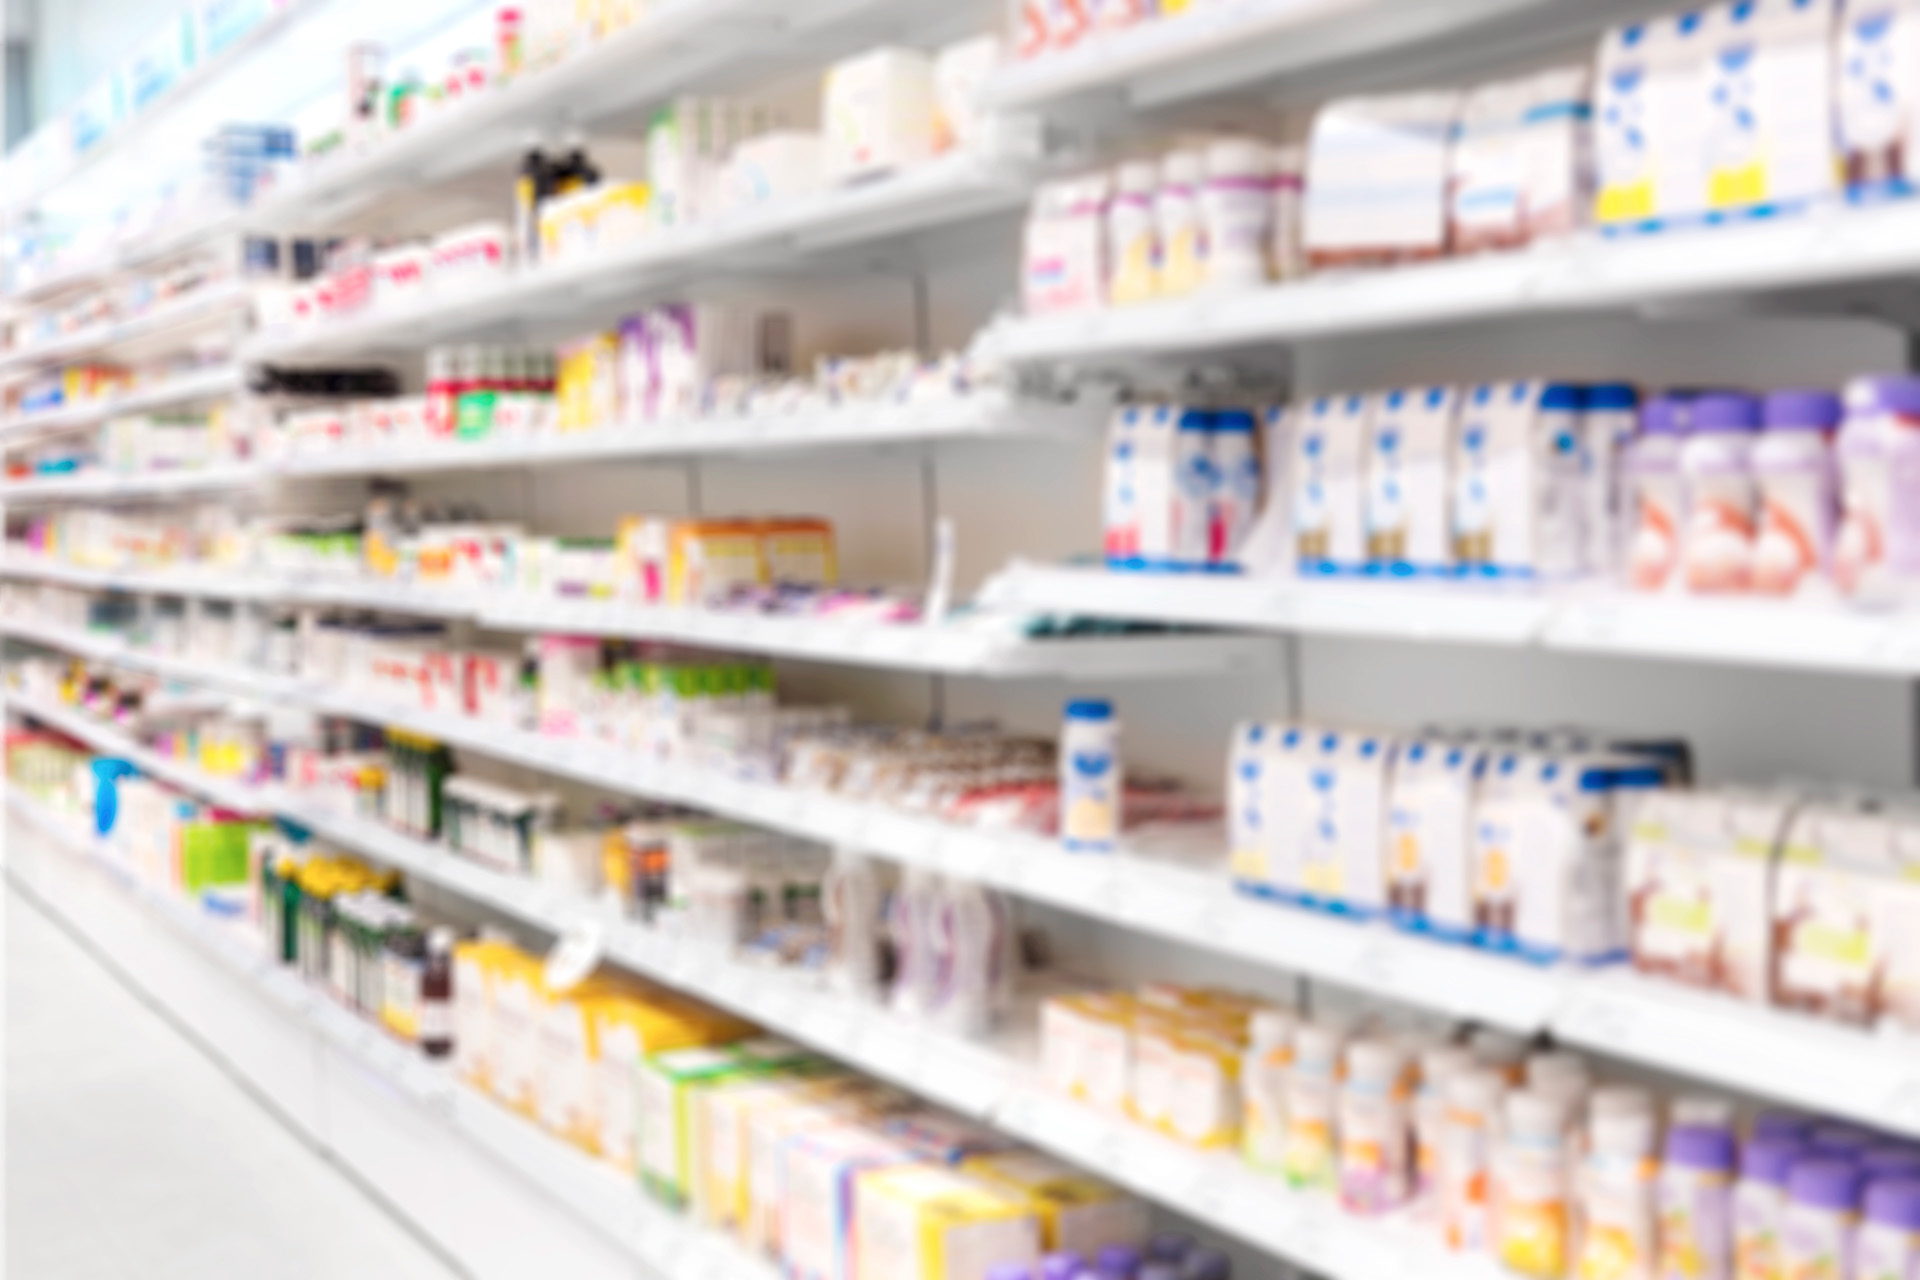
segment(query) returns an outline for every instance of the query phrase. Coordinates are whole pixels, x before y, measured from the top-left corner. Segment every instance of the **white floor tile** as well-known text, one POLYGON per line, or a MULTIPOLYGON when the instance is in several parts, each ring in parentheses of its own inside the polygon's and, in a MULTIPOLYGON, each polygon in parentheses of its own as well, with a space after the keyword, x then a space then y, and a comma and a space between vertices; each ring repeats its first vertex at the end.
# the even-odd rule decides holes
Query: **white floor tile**
POLYGON ((35 908, 9 891, 6 895, 6 1274, 39 1280, 341 1280, 451 1280, 456 1274, 341 1173, 298 1139, 35 908))

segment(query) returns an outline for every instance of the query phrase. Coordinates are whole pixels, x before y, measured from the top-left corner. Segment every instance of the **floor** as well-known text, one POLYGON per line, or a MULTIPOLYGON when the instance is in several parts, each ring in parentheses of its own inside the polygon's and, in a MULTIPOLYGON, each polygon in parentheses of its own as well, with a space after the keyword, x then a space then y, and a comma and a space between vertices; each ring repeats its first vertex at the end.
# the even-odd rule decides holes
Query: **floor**
POLYGON ((457 1275, 338 1170, 296 1137, 39 910, 0 882, 4 894, 5 1016, 5 1259, 0 1274, 23 1280, 281 1280, 453 1280, 457 1275))

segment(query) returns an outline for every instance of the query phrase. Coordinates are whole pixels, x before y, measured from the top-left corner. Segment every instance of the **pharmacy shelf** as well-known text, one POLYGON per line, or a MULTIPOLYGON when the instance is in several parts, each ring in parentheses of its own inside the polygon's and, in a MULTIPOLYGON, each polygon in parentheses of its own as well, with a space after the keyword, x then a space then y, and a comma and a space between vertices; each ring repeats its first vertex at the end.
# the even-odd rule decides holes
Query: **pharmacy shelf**
POLYGON ((269 472, 255 463, 234 463, 207 467, 131 474, 98 471, 0 482, 0 501, 17 505, 47 502, 92 501, 112 502, 130 500, 167 498, 248 488, 268 478, 269 472))
POLYGON ((626 247, 584 256, 580 260, 503 275, 499 280, 456 290, 432 292, 417 300, 372 310, 363 316, 301 330, 263 334, 243 347, 243 358, 253 362, 334 357, 369 351, 418 349, 452 340, 521 329, 550 320, 578 324, 579 309, 632 307, 693 281, 765 270, 788 270, 837 250, 952 225, 1024 207, 1032 187, 1031 167, 1021 162, 954 153, 873 182, 787 202, 774 208, 645 237, 626 247))
MULTIPOLYGON (((1527 1033, 1544 1032, 1607 1056, 1692 1077, 1722 1087, 1920 1137, 1920 1038, 1896 1033, 1872 1033, 1646 980, 1624 971, 1544 968, 1359 922, 1249 899, 1233 893, 1217 856, 1209 867, 1167 865, 1145 857, 1092 858, 1064 853, 1050 840, 948 827, 890 811, 635 759, 576 741, 554 740, 447 716, 381 711, 362 702, 321 695, 313 703, 328 712, 420 733, 459 747, 617 792, 673 802, 966 878, 1101 920, 1466 1019, 1527 1033)), ((15 698, 14 707, 103 750, 130 747, 125 735, 66 708, 15 698)), ((406 852, 407 838, 362 822, 354 848, 391 862, 406 852)), ((491 890, 490 904, 507 910, 498 894, 517 893, 544 913, 559 909, 554 894, 516 883, 491 890)), ((156 775, 192 791, 197 770, 163 760, 156 775)), ((769 1027, 829 1046, 841 1037, 768 1019, 769 1027)), ((337 819, 303 816, 345 844, 353 833, 337 819)), ((462 877, 489 874, 460 862, 462 877)))
POLYGON ((42 582, 93 590, 189 598, 266 601, 280 599, 284 594, 273 581, 239 574, 180 570, 107 570, 67 564, 52 558, 0 557, 0 577, 42 582))
POLYGON ((1654 5, 1634 2, 1598 7, 1571 0, 1446 0, 1440 3, 1408 3, 1404 0, 1232 0, 1192 7, 1180 16, 1090 34, 1069 50, 1048 53, 1007 68, 988 83, 982 97, 993 110, 1033 112, 1052 118, 1098 120, 1262 88, 1262 82, 1312 78, 1322 90, 1330 73, 1377 81, 1390 70, 1424 69, 1435 60, 1434 45, 1440 41, 1474 42, 1480 64, 1514 57, 1516 46, 1541 47, 1587 37, 1654 5))
POLYGON ((1552 592, 1485 588, 1468 584, 1403 584, 1387 580, 1318 581, 1187 574, 1152 574, 1016 562, 981 591, 983 604, 1011 610, 1046 608, 1079 615, 1205 626, 1415 641, 1443 641, 1624 657, 1707 662, 1885 676, 1920 675, 1920 617, 1909 611, 1879 611, 1814 601, 1720 600, 1650 597, 1584 586, 1552 592))
POLYGON ((1469 322, 1606 311, 1638 312, 1679 303, 1745 299, 1820 290, 1820 305, 1830 305, 1834 289, 1870 300, 1885 297, 1887 281, 1920 274, 1920 243, 1910 234, 1914 210, 1903 202, 1868 208, 1832 208, 1801 216, 1635 237, 1611 238, 1585 234, 1525 251, 1368 272, 1327 273, 1302 282, 1133 307, 1027 319, 1004 328, 999 353, 1012 361, 1095 365, 1153 354, 1187 354, 1469 322))
POLYGON ((662 0, 638 22, 559 62, 353 151, 313 165, 253 211, 248 225, 263 231, 325 231, 384 195, 431 186, 519 156, 530 136, 617 123, 672 95, 709 86, 721 88, 819 69, 835 58, 891 39, 911 43, 923 31, 938 32, 951 22, 953 7, 936 0, 836 0, 799 6, 786 0, 662 0))
MULTIPOLYGON (((77 824, 9 784, 8 812, 26 827, 105 874, 99 878, 257 992, 267 1006, 410 1103, 422 1121, 464 1142, 499 1170, 509 1171, 537 1217, 558 1206, 569 1218, 568 1231, 582 1229, 613 1244, 619 1257, 659 1280, 774 1280, 776 1270, 716 1233, 704 1230, 648 1201, 633 1183, 521 1116, 456 1081, 449 1068, 400 1043, 263 955, 256 944, 174 894, 158 890, 133 877, 112 851, 77 824)), ((117 960, 118 939, 84 927, 85 912, 72 912, 56 876, 34 875, 28 889, 117 960)), ((505 1262, 488 1264, 466 1256, 474 1241, 421 1224, 481 1276, 515 1274, 505 1262)), ((463 1169, 440 1171, 464 1184, 463 1169)), ((133 979, 138 966, 122 964, 122 972, 133 979)))
MULTIPOLYGON (((1261 673, 1278 669, 1278 647, 1263 637, 1192 634, 1030 638, 1015 631, 1014 621, 962 620, 942 625, 863 623, 560 600, 530 600, 499 594, 422 590, 382 584, 287 583, 279 585, 244 579, 170 579, 35 566, 52 570, 39 580, 110 590, 264 599, 467 620, 500 631, 651 639, 800 661, 999 679, 1061 678, 1079 681, 1261 673)), ((99 652, 102 640, 89 634, 0 619, 0 629, 54 647, 99 652)), ((123 650, 115 659, 134 662, 144 656, 137 650, 123 650)))
POLYGON ((290 700, 300 693, 295 681, 251 669, 242 663, 201 661, 130 646, 118 636, 83 631, 76 628, 51 626, 26 618, 0 616, 0 636, 112 665, 148 672, 172 680, 206 685, 268 700, 290 700))
POLYGON ((83 356, 104 355, 131 348, 144 347, 171 336, 222 321, 245 311, 252 303, 252 287, 242 280, 231 280, 203 288, 157 305, 140 315, 72 333, 0 354, 0 375, 17 377, 24 372, 83 356))
POLYGON ((19 414, 0 422, 0 442, 10 443, 27 436, 64 429, 91 426, 117 417, 202 401, 218 400, 237 394, 245 384, 238 365, 222 364, 189 374, 176 376, 138 391, 107 399, 66 405, 52 409, 19 414))
POLYGON ((716 455, 795 452, 834 447, 868 448, 1010 438, 1069 439, 1082 437, 1107 419, 1106 404, 1069 405, 1017 398, 999 391, 915 402, 854 405, 787 414, 702 418, 527 438, 291 456, 276 461, 275 470, 289 478, 406 474, 576 465, 593 462, 716 455))

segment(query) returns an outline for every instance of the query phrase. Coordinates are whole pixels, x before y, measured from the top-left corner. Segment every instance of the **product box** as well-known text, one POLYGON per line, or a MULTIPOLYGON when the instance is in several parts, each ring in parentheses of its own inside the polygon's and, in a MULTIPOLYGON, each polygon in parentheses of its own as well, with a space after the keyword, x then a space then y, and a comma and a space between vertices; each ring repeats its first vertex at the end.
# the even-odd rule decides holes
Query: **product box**
POLYGON ((721 197, 724 212, 731 214, 792 202, 817 193, 823 181, 823 141, 820 133, 796 130, 780 130, 746 140, 734 149, 723 174, 721 197))
POLYGON ((1452 548, 1448 470, 1454 451, 1460 397, 1454 388, 1434 387, 1391 391, 1376 397, 1368 435, 1366 501, 1367 561, 1400 576, 1438 572, 1452 565, 1452 548))
POLYGON ((769 581, 782 585, 831 586, 838 582, 835 535, 832 523, 821 518, 772 518, 761 523, 762 552, 769 581))
POLYGON ((1798 810, 1790 824, 1776 873, 1771 931, 1775 944, 1774 1001, 1779 1006, 1855 1025, 1875 1026, 1886 1020, 1913 1029, 1917 977, 1912 931, 1920 921, 1920 876, 1916 876, 1919 821, 1905 810, 1891 814, 1854 804, 1815 803, 1798 810))
POLYGON ((677 1209, 686 1207, 691 1191, 694 1155, 693 1102, 701 1091, 758 1074, 759 1068, 743 1063, 725 1047, 697 1046, 648 1055, 636 1070, 637 1146, 642 1184, 660 1201, 677 1209))
POLYGON ((1313 121, 1306 162, 1303 240, 1309 263, 1316 269, 1391 264, 1437 258, 1447 250, 1448 160, 1462 102, 1458 93, 1443 91, 1335 101, 1322 108, 1313 121))
POLYGON ((1477 87, 1464 98, 1459 132, 1450 159, 1449 236, 1454 254, 1522 248, 1541 237, 1570 234, 1586 219, 1593 199, 1591 124, 1591 70, 1580 64, 1477 87))
POLYGON ((936 151, 936 93, 933 63, 924 53, 902 48, 879 48, 832 65, 826 73, 822 107, 824 146, 822 161, 826 182, 837 185, 904 168, 932 157, 936 151))
POLYGON ((1742 0, 1717 5, 1706 18, 1706 93, 1709 116, 1708 206, 1710 214, 1771 215, 1837 195, 1842 169, 1834 129, 1835 73, 1834 50, 1836 0, 1742 0))
POLYGON ((1887 4, 1848 0, 1839 21, 1837 58, 1838 132, 1847 191, 1855 200, 1910 195, 1920 174, 1920 155, 1913 150, 1920 139, 1920 7, 1908 0, 1887 4))
POLYGON ((1297 415, 1292 500, 1299 563, 1302 573, 1333 574, 1356 572, 1365 562, 1365 458, 1371 430, 1372 398, 1362 394, 1317 399, 1297 415))
POLYGON ((761 527, 757 522, 739 520, 676 521, 670 530, 666 603, 678 605, 701 605, 716 602, 737 587, 765 585, 770 579, 761 527))
POLYGON ((752 1137, 754 1128, 779 1108, 822 1100, 843 1087, 845 1079, 823 1065, 803 1065, 759 1077, 734 1080, 724 1087, 703 1091, 696 1100, 696 1120, 701 1144, 691 1202, 692 1215, 704 1225, 732 1231, 745 1239, 752 1210, 752 1137))
POLYGON ((1022 1199, 1039 1222, 1043 1252, 1074 1252, 1090 1258, 1107 1246, 1139 1246, 1150 1232, 1149 1206, 1106 1183, 1049 1156, 1031 1151, 1013 1151, 975 1157, 963 1164, 962 1171, 981 1182, 1022 1199))
MULTIPOLYGON (((1242 891, 1289 901, 1302 901, 1307 891, 1310 826, 1314 810, 1312 771, 1320 735, 1311 727, 1298 724, 1275 724, 1263 735, 1264 747, 1252 743, 1258 767, 1258 795, 1247 797, 1256 804, 1260 831, 1246 845, 1235 845, 1234 875, 1242 891)), ((1247 762, 1245 742, 1239 754, 1243 764, 1247 762)))
POLYGON ((1791 807, 1786 798, 1737 793, 1656 791, 1640 800, 1629 834, 1625 867, 1630 952, 1636 970, 1760 1003, 1767 1002, 1773 963, 1771 902, 1775 857, 1791 807))
POLYGON ((1527 579, 1566 577, 1579 571, 1584 553, 1583 524, 1586 499, 1580 428, 1583 396, 1577 387, 1533 381, 1476 386, 1465 398, 1452 467, 1454 556, 1462 573, 1479 576, 1527 579))
POLYGON ((1132 1084, 1134 1000, 1124 993, 1091 993, 1051 997, 1041 1005, 1042 1076, 1051 1089, 1116 1115, 1127 1109, 1132 1084))
POLYGON ((870 1082, 846 1077, 831 1077, 820 1082, 818 1093, 799 1092, 750 1109, 746 1115, 748 1157, 747 1213, 740 1233, 746 1246, 765 1256, 779 1259, 785 1255, 786 1190, 784 1156, 790 1142, 802 1134, 841 1127, 856 1119, 871 1119, 906 1105, 905 1097, 870 1082))
POLYGON ((1023 1200, 992 1185, 940 1166, 910 1165, 863 1172, 855 1179, 853 1191, 854 1274, 901 1280, 974 1280, 996 1263, 1037 1263, 1040 1255, 1039 1221, 1023 1200))
POLYGON ((996 122, 993 114, 981 110, 979 103, 984 84, 1001 68, 1004 48, 999 35, 987 34, 964 39, 943 47, 936 53, 933 66, 935 100, 934 149, 937 153, 957 149, 974 149, 989 146, 988 129, 996 122))
POLYGON ((1712 130, 1709 117, 1706 16, 1696 11, 1609 31, 1602 39, 1596 80, 1595 125, 1597 176, 1596 220, 1603 229, 1615 231, 1655 231, 1699 221, 1708 209, 1708 148, 1712 130))
POLYGON ((1474 930, 1474 879, 1470 837, 1480 786, 1487 767, 1487 751, 1472 743, 1425 737, 1402 745, 1389 782, 1386 853, 1388 910, 1396 925, 1458 941, 1470 939, 1474 930))
POLYGON ((780 1156, 784 1196, 781 1217, 786 1274, 796 1280, 845 1280, 856 1273, 854 1227, 856 1185, 861 1176, 889 1168, 920 1163, 908 1146, 885 1138, 861 1124, 845 1125, 803 1132, 787 1140, 780 1156))
POLYGON ((1658 762, 1608 755, 1500 752, 1491 759, 1473 824, 1474 887, 1476 942, 1538 962, 1600 963, 1623 958, 1627 945, 1623 883, 1623 798, 1666 784, 1658 762))
POLYGON ((1375 733, 1324 731, 1308 747, 1308 805, 1302 849, 1302 898, 1309 904, 1344 913, 1372 915, 1386 910, 1384 860, 1387 781, 1398 748, 1390 736, 1375 733))
POLYGON ((546 1006, 542 961, 515 948, 502 947, 495 952, 490 984, 491 1092, 499 1101, 531 1118, 538 1118, 538 1061, 541 1016, 546 1006))

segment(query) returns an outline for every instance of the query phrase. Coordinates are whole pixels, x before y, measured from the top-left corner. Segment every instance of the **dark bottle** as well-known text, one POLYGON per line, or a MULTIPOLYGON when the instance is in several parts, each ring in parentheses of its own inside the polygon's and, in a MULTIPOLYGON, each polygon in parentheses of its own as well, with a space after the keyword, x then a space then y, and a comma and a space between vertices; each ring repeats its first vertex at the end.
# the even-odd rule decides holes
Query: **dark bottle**
POLYGON ((452 995, 454 931, 443 926, 432 929, 428 934, 426 961, 421 983, 419 1042, 426 1057, 438 1059, 450 1056, 453 1045, 453 1012, 452 995))

